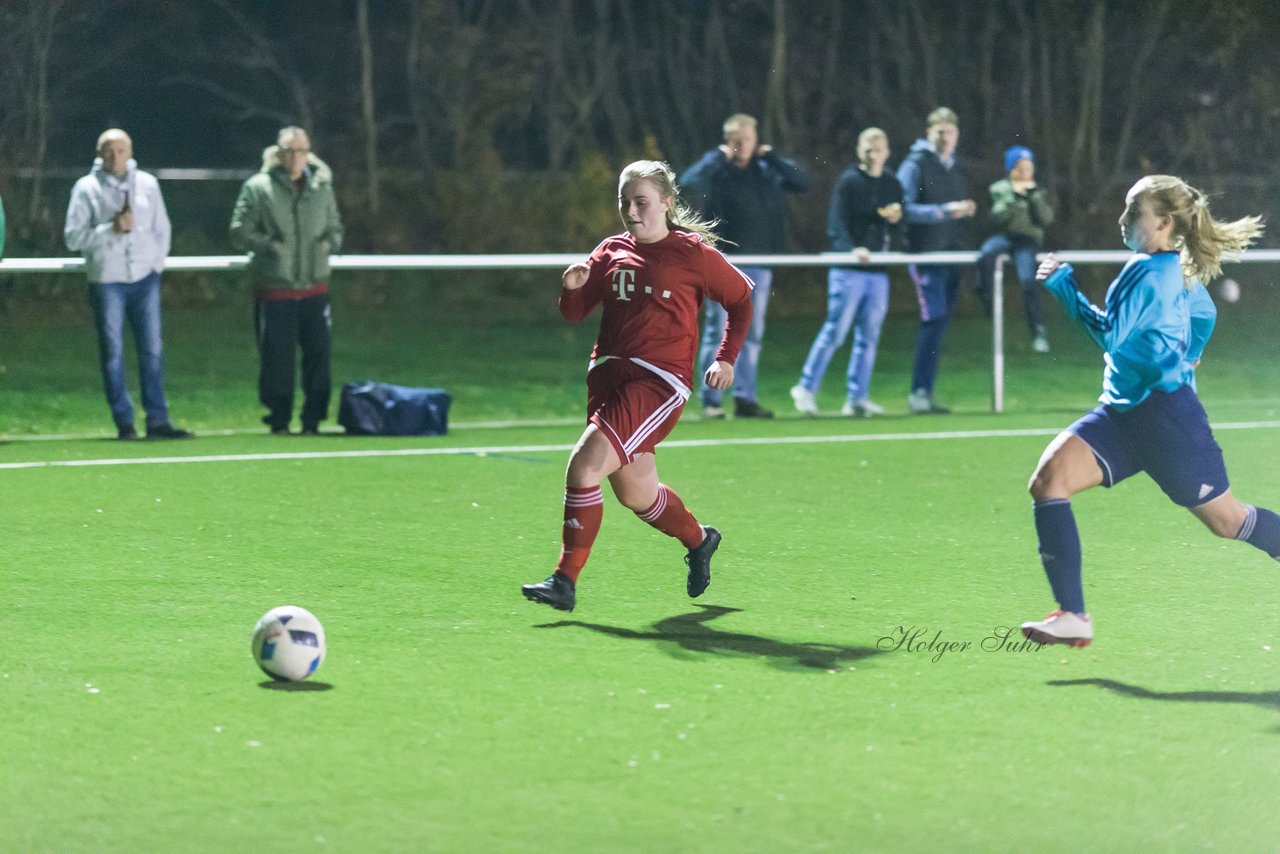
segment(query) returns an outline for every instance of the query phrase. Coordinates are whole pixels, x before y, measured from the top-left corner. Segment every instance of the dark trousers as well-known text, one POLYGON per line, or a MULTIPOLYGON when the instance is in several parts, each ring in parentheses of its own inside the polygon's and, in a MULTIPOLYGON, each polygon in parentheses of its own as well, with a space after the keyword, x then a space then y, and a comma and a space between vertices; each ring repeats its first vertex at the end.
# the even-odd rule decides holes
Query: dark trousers
POLYGON ((979 286, 978 293, 988 317, 992 312, 992 294, 994 286, 995 261, 999 255, 1006 254, 1012 257, 1023 292, 1026 319, 1032 337, 1041 333, 1043 325, 1040 296, 1041 286, 1035 279, 1037 265, 1036 258, 1039 247, 1035 241, 1028 238, 1010 237, 997 234, 982 244, 978 261, 979 286))
POLYGON ((915 284, 921 312, 921 321, 913 367, 911 391, 922 390, 932 395, 938 371, 939 361, 944 337, 959 290, 962 272, 960 267, 940 265, 909 265, 909 272, 915 284))
POLYGON ((331 388, 330 356, 331 350, 331 321, 328 294, 320 294, 298 300, 255 300, 255 326, 260 354, 259 399, 269 412, 263 419, 273 430, 287 428, 292 418, 297 352, 301 348, 303 403, 301 415, 303 429, 314 429, 320 421, 327 417, 331 388))

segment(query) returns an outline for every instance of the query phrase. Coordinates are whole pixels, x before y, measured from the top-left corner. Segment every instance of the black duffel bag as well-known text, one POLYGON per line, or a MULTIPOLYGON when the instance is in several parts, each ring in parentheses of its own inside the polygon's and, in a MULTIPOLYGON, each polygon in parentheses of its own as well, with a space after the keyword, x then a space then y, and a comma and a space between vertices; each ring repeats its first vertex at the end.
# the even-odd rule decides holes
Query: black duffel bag
POLYGON ((385 383, 368 381, 345 384, 342 390, 337 421, 352 435, 445 435, 447 431, 447 420, 451 397, 444 389, 407 387, 385 383))

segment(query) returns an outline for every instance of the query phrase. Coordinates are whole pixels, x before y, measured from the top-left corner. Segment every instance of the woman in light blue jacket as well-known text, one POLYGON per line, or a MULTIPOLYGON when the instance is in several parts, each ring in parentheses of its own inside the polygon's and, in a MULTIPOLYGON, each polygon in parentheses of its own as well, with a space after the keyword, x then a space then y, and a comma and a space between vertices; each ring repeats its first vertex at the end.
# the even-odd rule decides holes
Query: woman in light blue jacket
POLYGON ((1244 250, 1262 231, 1257 216, 1224 223, 1211 218, 1205 194, 1173 176, 1153 175, 1141 179, 1129 191, 1119 225, 1125 244, 1135 253, 1106 292, 1104 307, 1095 306, 1077 289, 1071 266, 1048 257, 1036 275, 1105 354, 1102 404, 1067 428, 1046 447, 1030 483, 1041 560, 1059 607, 1042 620, 1022 624, 1022 633, 1036 642, 1085 647, 1093 640, 1093 624, 1085 609, 1081 576, 1081 545, 1070 501, 1074 494, 1100 485, 1110 487, 1144 470, 1175 503, 1188 509, 1217 536, 1242 540, 1280 560, 1280 515, 1241 502, 1231 493, 1222 453, 1195 390, 1195 371, 1215 325, 1217 311, 1203 284, 1220 274, 1223 255, 1244 250))

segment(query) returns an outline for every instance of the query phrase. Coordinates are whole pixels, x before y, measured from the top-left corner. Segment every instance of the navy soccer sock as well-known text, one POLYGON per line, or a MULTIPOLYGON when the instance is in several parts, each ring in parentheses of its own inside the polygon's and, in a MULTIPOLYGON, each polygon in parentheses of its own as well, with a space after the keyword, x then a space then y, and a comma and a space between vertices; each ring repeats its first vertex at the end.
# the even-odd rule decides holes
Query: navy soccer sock
POLYGON ((1246 542, 1263 551, 1275 559, 1280 560, 1280 515, 1264 508, 1257 508, 1251 505, 1245 505, 1247 513, 1246 518, 1235 538, 1246 542))
POLYGON ((1062 610, 1085 614, 1082 584, 1082 555, 1077 526, 1069 499, 1050 499, 1034 503, 1034 519, 1039 542, 1039 553, 1054 596, 1062 610))

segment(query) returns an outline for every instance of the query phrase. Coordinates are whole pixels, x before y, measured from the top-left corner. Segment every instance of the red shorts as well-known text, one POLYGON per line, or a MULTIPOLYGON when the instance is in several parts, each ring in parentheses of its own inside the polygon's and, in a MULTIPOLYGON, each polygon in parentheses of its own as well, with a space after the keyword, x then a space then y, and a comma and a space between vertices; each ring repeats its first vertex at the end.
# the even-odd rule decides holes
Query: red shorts
POLYGON ((672 430, 680 417, 687 395, 658 374, 624 359, 614 358, 599 363, 588 372, 588 421, 596 426, 610 442, 624 465, 633 461, 638 453, 655 453, 656 447, 672 430))

